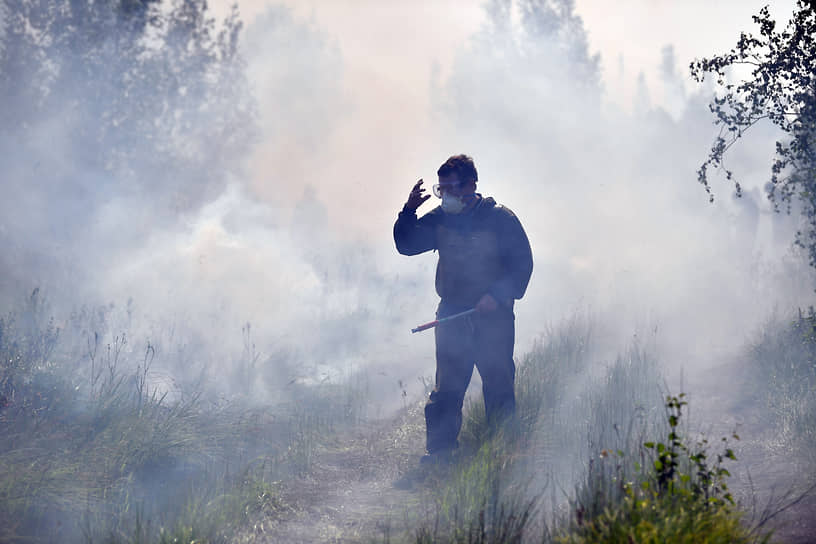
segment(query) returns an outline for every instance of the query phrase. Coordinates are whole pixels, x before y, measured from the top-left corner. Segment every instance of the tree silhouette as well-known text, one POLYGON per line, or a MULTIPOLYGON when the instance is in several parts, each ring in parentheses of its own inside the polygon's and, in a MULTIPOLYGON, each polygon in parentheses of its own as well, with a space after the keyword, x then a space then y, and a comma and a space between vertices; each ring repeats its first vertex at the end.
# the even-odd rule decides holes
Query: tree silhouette
MULTIPOLYGON (((212 195, 228 173, 236 168, 244 149, 253 137, 252 104, 237 46, 241 25, 235 8, 218 30, 204 0, 172 0, 164 5, 158 0, 5 0, 7 15, 0 56, 0 153, 22 161, 51 163, 58 152, 62 157, 61 166, 48 172, 48 181, 37 180, 35 184, 61 185, 72 193, 90 192, 112 186, 149 191, 177 209, 186 209, 212 195), (59 149, 42 150, 44 140, 59 141, 59 149)), ((32 182, 7 173, 22 185, 32 182)))
POLYGON ((485 5, 485 22, 454 62, 440 105, 453 121, 458 131, 494 135, 496 140, 511 138, 558 141, 565 125, 580 124, 577 118, 597 110, 601 95, 599 56, 591 54, 581 18, 576 14, 573 0, 490 0, 485 5), (561 115, 569 110, 570 116, 561 115))

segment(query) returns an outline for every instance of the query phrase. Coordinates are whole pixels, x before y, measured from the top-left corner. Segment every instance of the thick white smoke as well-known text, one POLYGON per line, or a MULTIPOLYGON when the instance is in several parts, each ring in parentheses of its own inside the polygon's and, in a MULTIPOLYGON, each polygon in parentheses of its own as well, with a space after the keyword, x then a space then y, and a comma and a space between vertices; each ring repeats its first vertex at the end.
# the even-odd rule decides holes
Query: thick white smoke
MULTIPOLYGON (((414 81, 396 75, 403 59, 382 53, 363 58, 358 46, 351 58, 331 32, 283 7, 268 7, 241 30, 238 47, 244 62, 212 88, 207 112, 184 109, 204 81, 185 71, 191 82, 178 90, 188 98, 148 112, 172 134, 163 145, 196 142, 195 152, 178 151, 186 162, 167 171, 147 154, 129 156, 141 177, 125 177, 86 166, 121 133, 103 134, 78 146, 77 129, 104 106, 92 104, 42 117, 26 131, 24 147, 4 139, 3 154, 18 153, 4 168, 5 215, 2 295, 7 301, 39 284, 65 308, 132 299, 146 334, 170 321, 203 344, 211 379, 217 380, 242 350, 242 328, 248 321, 262 361, 272 368, 284 358, 288 371, 256 380, 257 393, 272 395, 283 382, 367 368, 385 397, 433 371, 432 335, 409 335, 409 328, 434 316, 433 253, 410 259, 395 254, 390 226, 417 177, 433 183, 437 166, 453 153, 472 154, 480 173, 479 190, 513 209, 526 227, 534 249, 535 269, 527 296, 518 306, 518 352, 524 351, 544 328, 568 314, 589 309, 609 324, 615 345, 632 334, 659 329, 671 362, 690 364, 735 347, 770 308, 803 304, 811 294, 810 272, 788 253, 795 225, 793 218, 773 214, 758 189, 734 201, 724 183, 712 207, 694 176, 715 131, 707 109, 708 91, 685 92, 683 64, 670 47, 663 49, 660 67, 667 108, 649 106, 646 90, 631 113, 607 102, 599 57, 589 49, 586 31, 571 2, 494 2, 486 3, 480 30, 446 54, 453 60, 442 68, 431 66, 414 81), (212 137, 207 131, 211 113, 242 99, 243 84, 250 98, 237 118, 218 117, 226 128, 212 137)), ((766 170, 773 134, 759 132, 733 155, 746 187, 761 188, 766 170)), ((368 25, 378 28, 400 13, 385 6, 373 13, 368 25)), ((72 89, 83 89, 79 74, 62 74, 72 89)), ((149 98, 149 86, 127 90, 149 98)))

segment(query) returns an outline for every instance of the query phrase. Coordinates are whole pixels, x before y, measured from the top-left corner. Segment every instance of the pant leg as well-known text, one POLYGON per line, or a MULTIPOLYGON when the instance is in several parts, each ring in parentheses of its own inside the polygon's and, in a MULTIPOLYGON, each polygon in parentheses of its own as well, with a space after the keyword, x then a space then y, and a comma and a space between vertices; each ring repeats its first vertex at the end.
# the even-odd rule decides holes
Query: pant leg
POLYGON ((496 311, 478 315, 474 320, 476 334, 475 335, 476 357, 475 363, 483 382, 483 391, 487 421, 490 425, 497 424, 502 420, 513 415, 515 411, 515 396, 514 391, 515 365, 513 359, 515 332, 515 318, 512 308, 501 305, 496 311))
MULTIPOLYGON (((463 400, 472 375, 474 363, 474 326, 472 320, 466 317, 441 324, 435 328, 436 354, 436 376, 435 387, 425 408, 426 428, 426 449, 430 453, 453 449, 458 445, 457 439, 462 423, 462 410, 463 400)), ((441 303, 437 316, 442 317, 454 312, 447 312, 441 303)))

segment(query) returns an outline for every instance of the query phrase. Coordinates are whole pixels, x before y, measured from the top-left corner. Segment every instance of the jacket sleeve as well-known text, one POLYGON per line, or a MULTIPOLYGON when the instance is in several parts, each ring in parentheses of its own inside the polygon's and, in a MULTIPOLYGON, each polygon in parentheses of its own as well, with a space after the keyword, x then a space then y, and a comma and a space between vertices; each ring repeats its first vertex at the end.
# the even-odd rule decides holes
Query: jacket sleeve
POLYGON ((398 252, 403 255, 416 255, 436 248, 435 217, 432 211, 418 219, 415 210, 404 208, 399 214, 393 230, 394 239, 398 252))
POLYGON ((499 240, 503 275, 490 287, 489 292, 497 301, 508 301, 514 299, 521 299, 524 295, 530 279, 533 267, 532 253, 528 238, 518 218, 511 212, 505 208, 502 209, 507 213, 501 224, 499 240))

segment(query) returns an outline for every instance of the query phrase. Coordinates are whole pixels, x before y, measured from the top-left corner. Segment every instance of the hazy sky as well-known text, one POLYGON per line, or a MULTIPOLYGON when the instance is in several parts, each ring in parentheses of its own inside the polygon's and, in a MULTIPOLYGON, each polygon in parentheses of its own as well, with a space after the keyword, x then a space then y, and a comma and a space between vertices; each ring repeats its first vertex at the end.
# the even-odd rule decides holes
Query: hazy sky
MULTIPOLYGON (((483 0, 285 0, 276 2, 268 0, 238 0, 239 9, 247 23, 271 5, 287 5, 298 16, 313 21, 336 41, 343 53, 351 80, 374 91, 402 94, 417 98, 426 98, 431 64, 437 61, 444 72, 456 51, 484 20, 483 0)), ((734 45, 740 31, 752 28, 751 16, 765 5, 770 5, 772 15, 785 21, 796 3, 791 0, 721 0, 714 2, 703 0, 627 0, 616 2, 593 0, 575 0, 577 14, 583 18, 592 50, 601 54, 604 79, 609 99, 626 107, 631 106, 637 74, 643 72, 651 89, 658 86, 662 47, 670 44, 674 46, 679 69, 686 75, 689 60, 725 50, 734 45), (620 78, 620 60, 622 56, 625 68, 624 77, 620 78)), ((233 0, 215 0, 212 4, 216 13, 222 13, 233 0)), ((653 100, 659 104, 662 97, 654 95, 653 100)))
MULTIPOLYGON (((617 2, 606 2, 595 0, 576 0, 577 11, 584 20, 592 49, 601 53, 605 79, 612 99, 626 101, 632 97, 634 76, 642 70, 650 87, 657 87, 659 79, 660 49, 669 44, 674 46, 679 68, 686 76, 688 64, 692 59, 726 51, 734 45, 741 31, 756 28, 750 17, 765 5, 770 5, 771 14, 784 21, 792 11, 795 3, 791 1, 721 0, 713 2, 702 0, 625 0, 617 2), (621 87, 617 80, 618 64, 621 54, 624 59, 628 81, 621 87)), ((661 102, 658 95, 654 102, 661 102)))
MULTIPOLYGON (((309 149, 295 141, 269 141, 257 149, 252 160, 252 183, 259 195, 266 199, 296 199, 306 184, 318 186, 318 197, 330 201, 329 217, 344 213, 344 228, 367 231, 373 217, 358 213, 347 214, 359 206, 359 193, 348 190, 348 185, 325 183, 338 172, 358 172, 357 184, 380 184, 366 173, 378 170, 384 175, 406 176, 403 184, 389 183, 391 190, 376 192, 372 196, 395 201, 403 198, 416 178, 432 179, 440 156, 451 150, 439 150, 439 142, 425 136, 436 132, 438 123, 430 107, 432 74, 444 81, 457 54, 484 22, 483 0, 290 0, 275 2, 267 0, 238 0, 239 9, 248 27, 272 6, 286 6, 298 22, 308 25, 337 50, 341 69, 333 76, 349 100, 344 110, 346 115, 336 133, 322 135, 324 148, 334 150, 317 168, 309 158, 309 149), (391 164, 371 156, 371 150, 381 149, 387 139, 391 150, 399 150, 399 164, 391 164), (276 164, 275 174, 299 181, 276 187, 274 196, 269 194, 270 163, 276 164)), ((676 114, 660 79, 662 49, 669 44, 675 49, 676 72, 690 90, 695 85, 688 76, 688 64, 694 57, 724 51, 735 43, 741 30, 752 28, 751 16, 767 2, 758 0, 709 3, 697 0, 688 2, 644 1, 607 2, 576 0, 576 12, 583 18, 592 51, 600 53, 603 82, 607 103, 630 111, 633 107, 639 74, 643 72, 652 105, 663 105, 676 114)), ((785 21, 792 9, 793 1, 772 2, 772 14, 785 21)), ((280 59, 262 57, 250 67, 250 73, 267 71, 267 65, 280 64, 280 59)), ((214 0, 214 13, 223 15, 233 0, 214 0)), ((377 223, 394 212, 383 208, 380 217, 377 210, 369 210, 377 223)))

